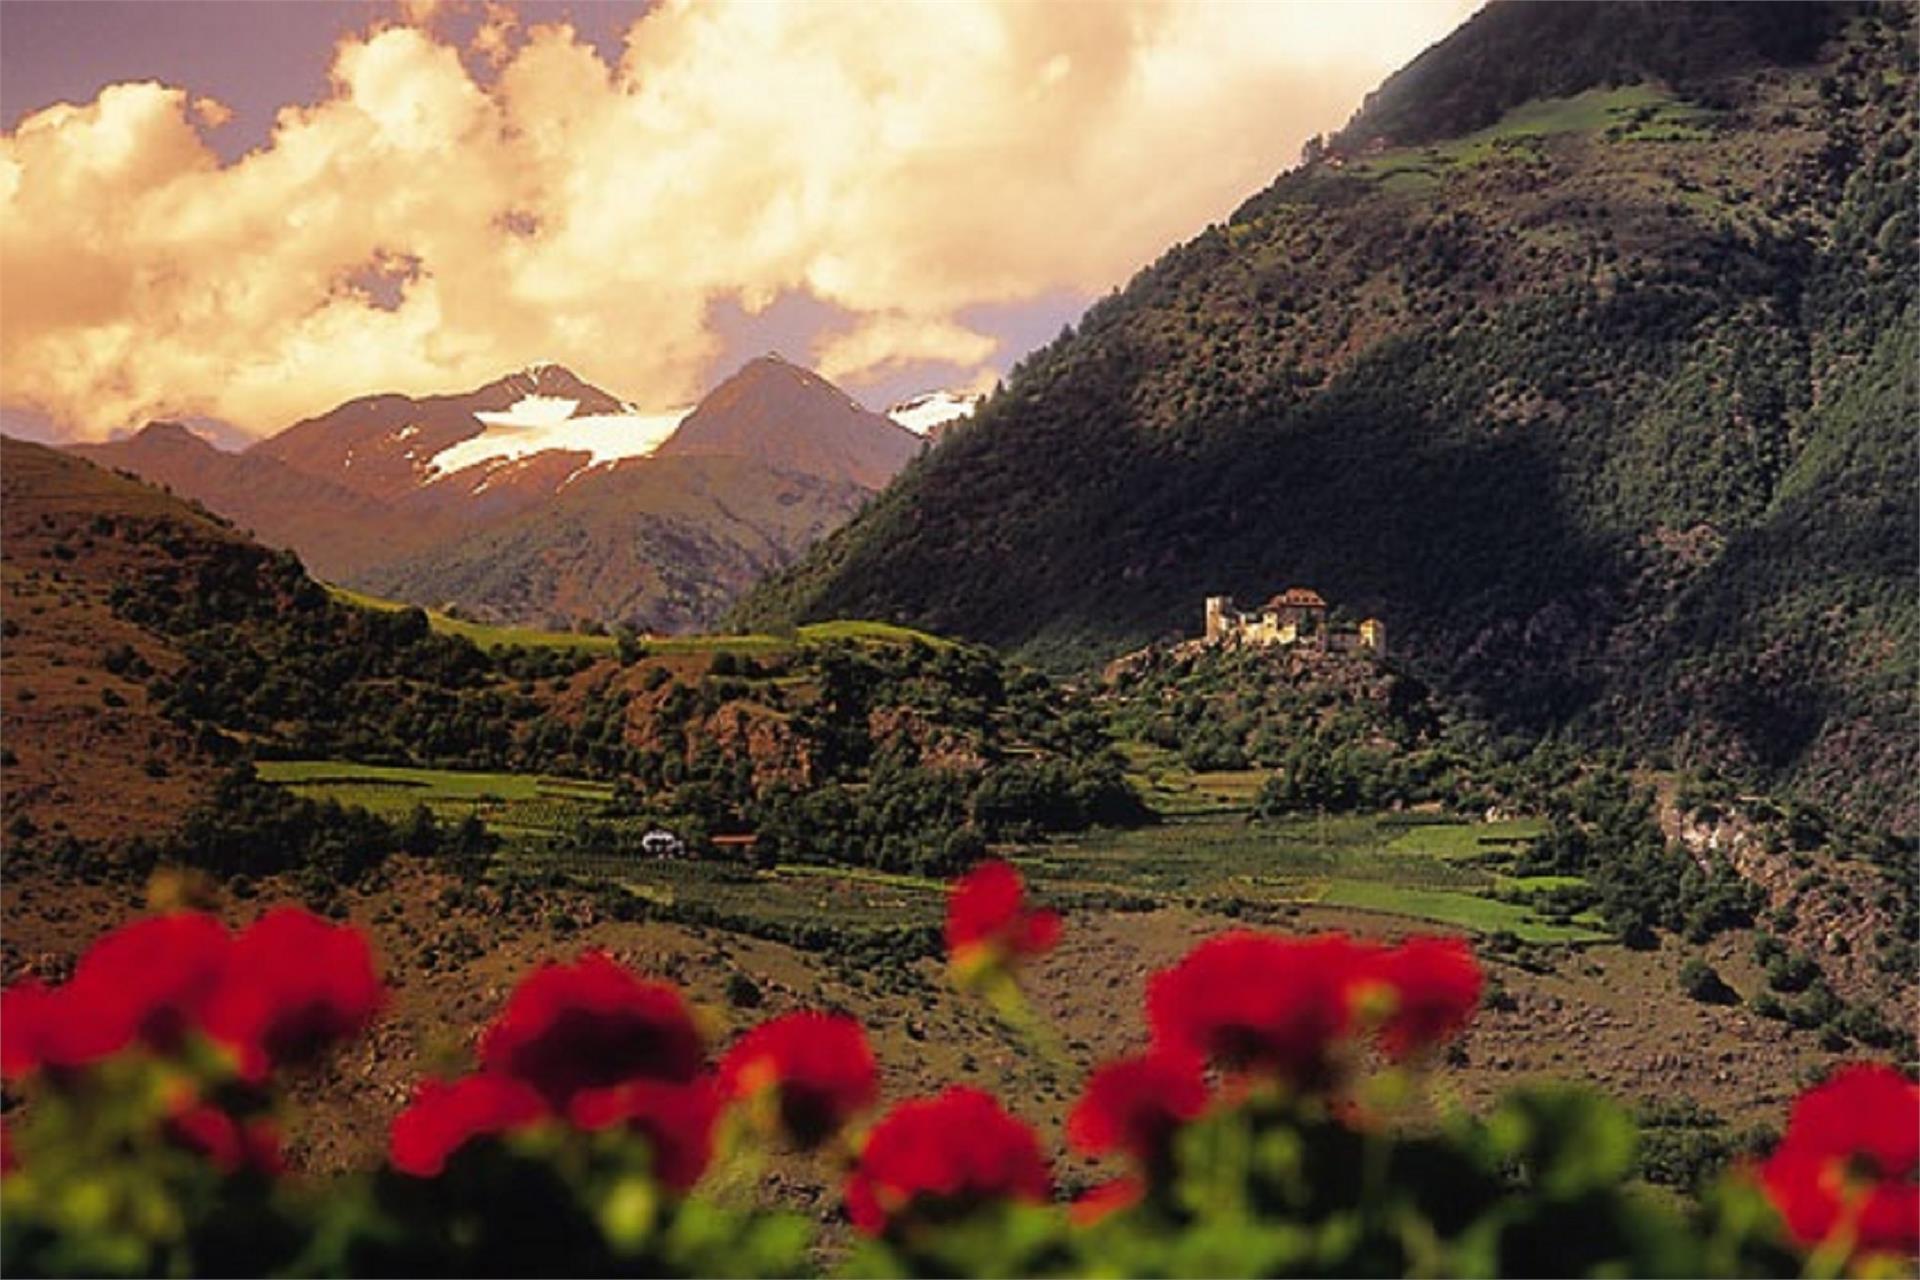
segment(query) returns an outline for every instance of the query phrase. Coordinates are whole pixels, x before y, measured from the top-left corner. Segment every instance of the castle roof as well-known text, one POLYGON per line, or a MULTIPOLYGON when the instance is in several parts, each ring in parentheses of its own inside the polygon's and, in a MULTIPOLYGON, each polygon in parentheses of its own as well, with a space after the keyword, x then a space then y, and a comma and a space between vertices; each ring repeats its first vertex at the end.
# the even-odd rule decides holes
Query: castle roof
POLYGON ((1299 587, 1292 587, 1270 599, 1264 609, 1295 608, 1326 609, 1326 603, 1318 593, 1310 589, 1299 587))

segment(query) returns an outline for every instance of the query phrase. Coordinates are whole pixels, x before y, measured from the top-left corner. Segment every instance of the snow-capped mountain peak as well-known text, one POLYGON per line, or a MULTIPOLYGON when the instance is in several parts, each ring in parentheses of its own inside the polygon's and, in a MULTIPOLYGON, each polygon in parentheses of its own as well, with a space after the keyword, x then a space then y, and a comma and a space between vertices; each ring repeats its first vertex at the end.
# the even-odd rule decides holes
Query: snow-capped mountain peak
POLYGON ((978 394, 962 394, 940 389, 916 395, 894 405, 887 412, 887 416, 900 425, 921 436, 932 438, 955 422, 971 417, 984 397, 978 394))
POLYGON ((473 414, 484 430, 433 454, 429 462, 440 476, 453 474, 479 463, 513 461, 550 450, 590 454, 589 466, 652 454, 676 429, 691 407, 643 414, 622 403, 623 412, 578 414, 578 399, 529 393, 502 411, 477 411, 473 414))

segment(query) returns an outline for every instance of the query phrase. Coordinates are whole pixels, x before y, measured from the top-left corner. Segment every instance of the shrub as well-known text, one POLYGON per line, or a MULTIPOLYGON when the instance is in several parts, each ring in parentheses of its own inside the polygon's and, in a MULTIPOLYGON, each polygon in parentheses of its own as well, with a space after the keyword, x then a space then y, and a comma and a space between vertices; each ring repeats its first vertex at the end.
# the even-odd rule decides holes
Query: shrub
POLYGON ((1727 1004, 1738 1003, 1738 995, 1724 981, 1713 967, 1697 956, 1686 961, 1680 970, 1679 981, 1682 991, 1691 998, 1699 1002, 1715 1004, 1727 1004))

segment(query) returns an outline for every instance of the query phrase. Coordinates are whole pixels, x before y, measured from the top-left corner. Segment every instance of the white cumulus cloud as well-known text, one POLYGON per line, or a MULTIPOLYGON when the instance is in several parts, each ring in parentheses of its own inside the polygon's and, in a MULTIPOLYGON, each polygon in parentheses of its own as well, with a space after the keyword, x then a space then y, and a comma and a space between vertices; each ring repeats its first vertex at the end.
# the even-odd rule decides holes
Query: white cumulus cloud
POLYGON ((1007 356, 961 312, 1067 290, 1098 294, 1268 181, 1311 133, 1340 124, 1365 90, 1465 16, 1468 0, 1360 4, 997 0, 878 0, 841 4, 669 0, 635 22, 613 67, 565 25, 525 26, 497 3, 463 50, 423 19, 348 38, 335 52, 330 93, 280 112, 267 145, 224 165, 204 140, 230 113, 189 86, 115 84, 84 105, 48 107, 0 138, 0 401, 49 413, 74 435, 97 438, 159 415, 219 417, 256 436, 369 390, 429 392, 474 385, 539 353, 657 409, 696 397, 720 347, 708 313, 721 300, 755 311, 802 290, 844 314, 808 356, 836 379, 926 359, 954 363, 984 381, 1007 356))

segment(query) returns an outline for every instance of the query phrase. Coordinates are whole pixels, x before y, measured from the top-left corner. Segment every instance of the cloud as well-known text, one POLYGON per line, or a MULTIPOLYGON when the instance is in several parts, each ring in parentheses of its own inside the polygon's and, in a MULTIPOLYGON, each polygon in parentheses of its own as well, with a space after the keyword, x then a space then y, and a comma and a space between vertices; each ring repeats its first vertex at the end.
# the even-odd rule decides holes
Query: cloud
POLYGON ((510 9, 490 3, 460 46, 433 14, 348 39, 335 51, 329 95, 281 111, 267 145, 223 166, 202 137, 229 113, 186 89, 151 83, 111 85, 85 107, 56 106, 25 118, 0 147, 0 401, 49 413, 77 436, 98 437, 159 415, 218 417, 260 435, 371 389, 427 392, 472 385, 536 357, 563 361, 588 378, 650 405, 680 404, 700 391, 722 344, 708 325, 718 301, 753 312, 800 291, 843 314, 808 355, 838 379, 925 359, 953 362, 978 382, 1013 355, 961 313, 1060 292, 1101 293, 1271 179, 1310 134, 1339 124, 1368 87, 1465 16, 1464 0, 1336 5, 949 0, 823 5, 669 0, 635 22, 613 67, 565 25, 524 25, 510 9))

